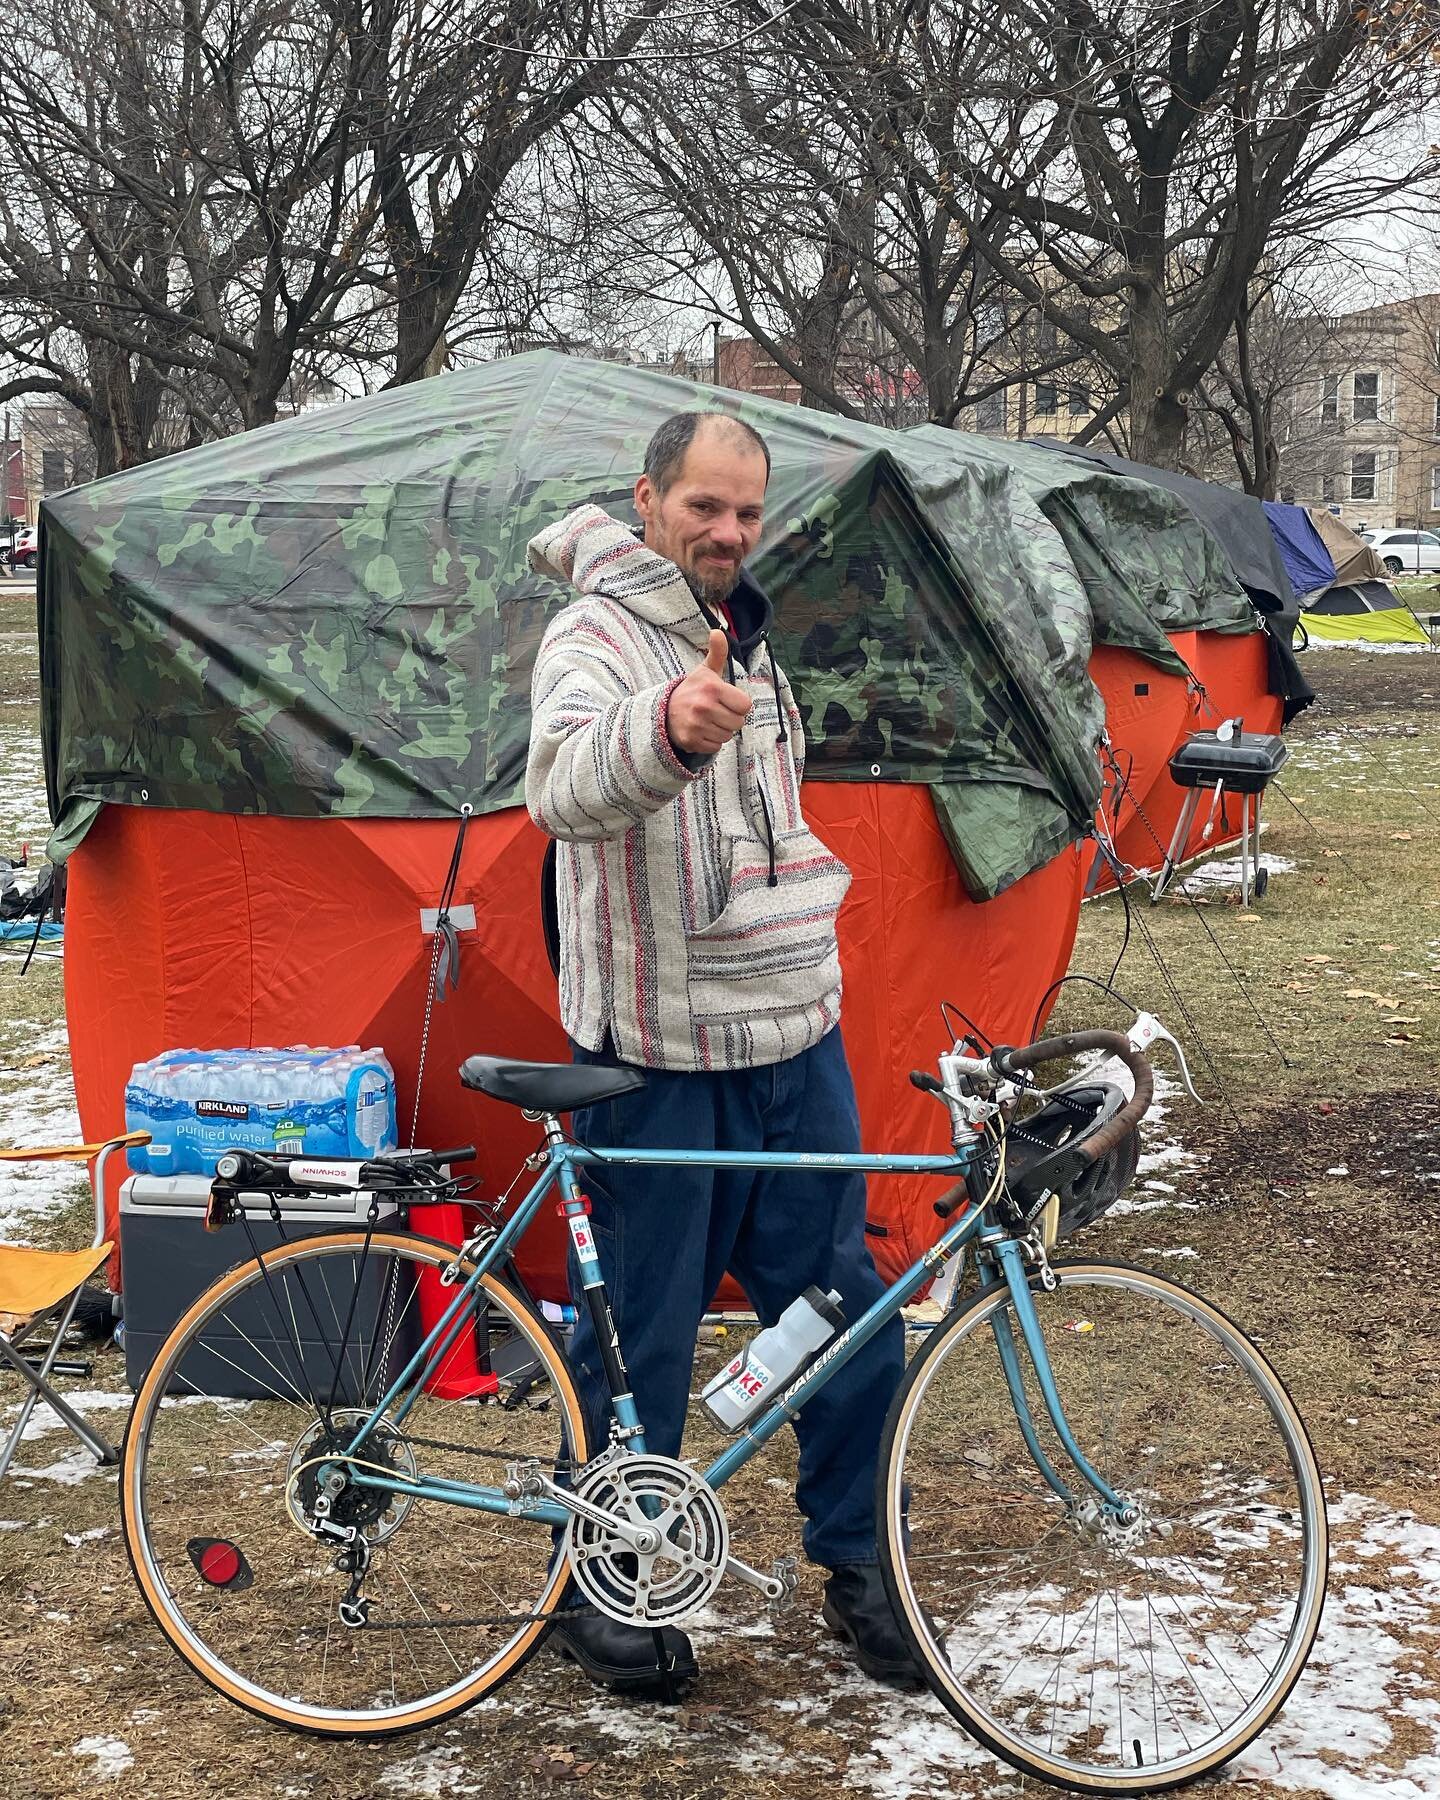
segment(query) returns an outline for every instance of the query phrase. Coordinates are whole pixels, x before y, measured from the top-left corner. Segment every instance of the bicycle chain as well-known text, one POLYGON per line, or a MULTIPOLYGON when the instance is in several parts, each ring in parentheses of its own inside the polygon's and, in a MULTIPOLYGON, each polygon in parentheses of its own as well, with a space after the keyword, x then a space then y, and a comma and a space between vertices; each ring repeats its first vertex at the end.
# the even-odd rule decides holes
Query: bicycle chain
MULTIPOLYGON (((547 1621, 566 1613, 572 1616, 597 1616, 597 1609, 588 1603, 547 1613, 495 1614, 453 1618, 400 1620, 375 1623, 367 1617, 357 1629, 367 1631, 435 1630, 442 1625, 448 1628, 477 1628, 547 1621)), ((406 1443, 454 1452, 462 1455, 500 1460, 512 1460, 515 1452, 488 1450, 407 1434, 406 1443)), ((532 1457, 526 1459, 544 1464, 559 1473, 571 1473, 571 1465, 562 1458, 532 1457)))
POLYGON ((573 1466, 568 1459, 537 1456, 515 1450, 495 1450, 464 1446, 445 1440, 437 1440, 405 1433, 405 1443, 450 1451, 459 1455, 503 1461, 520 1460, 537 1463, 566 1474, 573 1472, 573 1466))
POLYGON ((371 1632, 414 1630, 434 1631, 442 1627, 460 1629, 551 1621, 560 1618, 576 1618, 584 1616, 598 1616, 598 1609, 588 1602, 572 1607, 565 1607, 550 1612, 536 1613, 480 1615, 455 1619, 447 1617, 410 1619, 376 1623, 367 1618, 364 1624, 356 1629, 371 1632))

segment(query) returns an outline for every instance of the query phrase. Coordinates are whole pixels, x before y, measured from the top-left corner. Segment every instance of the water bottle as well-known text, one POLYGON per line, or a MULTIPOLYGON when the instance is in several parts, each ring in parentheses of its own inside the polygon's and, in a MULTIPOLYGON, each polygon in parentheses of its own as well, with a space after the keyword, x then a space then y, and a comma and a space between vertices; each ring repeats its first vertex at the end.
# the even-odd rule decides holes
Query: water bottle
POLYGON ((712 1417, 727 1431, 738 1432, 845 1323, 840 1294, 833 1289, 827 1293, 812 1285, 782 1313, 776 1324, 760 1333, 706 1385, 701 1396, 712 1417))

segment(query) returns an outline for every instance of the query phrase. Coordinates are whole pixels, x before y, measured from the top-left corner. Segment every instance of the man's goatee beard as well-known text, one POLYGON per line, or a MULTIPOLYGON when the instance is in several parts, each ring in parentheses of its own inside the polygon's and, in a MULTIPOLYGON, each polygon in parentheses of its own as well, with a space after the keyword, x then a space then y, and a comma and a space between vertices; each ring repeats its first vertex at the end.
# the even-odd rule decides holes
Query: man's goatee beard
POLYGON ((707 581, 694 572, 684 572, 684 580, 696 599, 706 606, 712 608, 729 599, 738 585, 741 570, 737 564, 731 575, 725 579, 707 581))

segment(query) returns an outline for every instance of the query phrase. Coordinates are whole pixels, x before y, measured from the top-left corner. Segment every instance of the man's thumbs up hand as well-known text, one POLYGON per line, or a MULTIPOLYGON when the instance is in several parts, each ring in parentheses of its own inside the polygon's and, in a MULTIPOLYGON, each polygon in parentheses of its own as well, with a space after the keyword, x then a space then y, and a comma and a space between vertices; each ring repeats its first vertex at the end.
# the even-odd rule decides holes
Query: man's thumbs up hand
POLYGON ((726 679, 730 646, 724 633, 712 628, 704 661, 671 692, 665 726, 673 746, 693 754, 714 754, 739 732, 751 708, 751 698, 726 679))

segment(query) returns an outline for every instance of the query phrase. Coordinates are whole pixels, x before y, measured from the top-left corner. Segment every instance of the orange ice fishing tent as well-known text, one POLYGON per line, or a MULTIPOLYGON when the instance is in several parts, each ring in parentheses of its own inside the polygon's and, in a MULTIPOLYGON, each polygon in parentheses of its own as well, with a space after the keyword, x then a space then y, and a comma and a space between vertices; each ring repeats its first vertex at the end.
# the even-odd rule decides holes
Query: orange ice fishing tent
MULTIPOLYGON (((1132 587, 1143 595, 1146 616, 1163 636, 1146 641, 1133 618, 1102 601, 1097 607, 1097 643, 1089 670, 1104 699, 1107 731, 1114 747, 1099 815, 1122 864, 1149 873, 1161 866, 1186 795, 1169 777, 1169 758, 1193 731, 1212 731, 1227 718, 1241 717, 1248 733, 1275 733, 1314 697, 1291 648, 1299 606, 1266 504, 1234 489, 1054 439, 1042 439, 1047 450, 1150 491, 1161 490, 1182 505, 1223 559, 1244 606, 1202 604, 1160 569, 1132 570, 1132 587)), ((1241 814, 1222 799, 1214 815, 1200 807, 1183 852, 1182 861, 1238 839, 1241 814)), ((1113 887, 1115 876, 1105 860, 1092 851, 1086 891, 1113 887)))
MULTIPOLYGON (((537 906, 543 842, 521 807, 530 668, 541 631, 564 596, 529 572, 524 547, 533 532, 582 499, 623 512, 650 433, 669 413, 707 404, 742 415, 764 433, 774 458, 766 534, 752 572, 776 602, 775 654, 794 679, 810 743, 806 811, 855 876, 840 924, 846 983, 844 1026, 870 1145, 941 1148, 948 1120, 906 1077, 947 1045, 938 1003, 952 1000, 994 1038, 1023 1039, 1070 953, 1083 880, 1081 848, 1100 795, 1100 697, 1086 673, 1100 611, 1138 608, 1131 572, 1159 555, 1203 613, 1244 603, 1202 531, 1163 493, 1032 453, 1009 462, 953 433, 941 444, 638 371, 540 352, 382 394, 129 470, 45 501, 42 513, 40 598, 44 741, 56 856, 70 858, 66 1004, 82 1122, 90 1138, 118 1129, 130 1066, 167 1048, 356 1042, 383 1046, 396 1069, 401 1142, 411 1138, 433 940, 425 930, 469 809, 454 902, 460 984, 431 1007, 418 1141, 477 1144, 485 1194, 502 1193, 534 1139, 517 1113, 460 1090, 455 1070, 468 1053, 565 1057, 537 906)), ((934 1239, 933 1183, 891 1181, 871 1193, 877 1258, 892 1270, 934 1239)), ((528 1243, 525 1272, 546 1296, 563 1283, 555 1236, 528 1243)))

